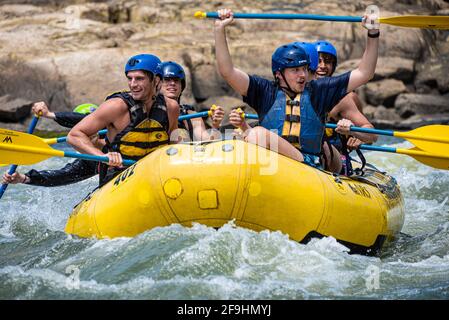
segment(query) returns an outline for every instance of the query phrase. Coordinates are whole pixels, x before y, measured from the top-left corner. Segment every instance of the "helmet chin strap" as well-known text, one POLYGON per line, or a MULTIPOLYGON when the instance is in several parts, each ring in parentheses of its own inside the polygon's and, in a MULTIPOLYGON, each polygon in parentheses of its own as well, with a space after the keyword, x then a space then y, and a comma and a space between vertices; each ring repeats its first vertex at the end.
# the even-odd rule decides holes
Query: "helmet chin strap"
POLYGON ((284 75, 283 71, 280 71, 280 73, 284 81, 287 86, 288 87, 284 87, 280 85, 279 86, 280 88, 284 90, 284 92, 287 91, 286 93, 291 97, 295 97, 297 94, 292 90, 287 81, 284 75))
POLYGON ((157 96, 158 91, 158 87, 160 83, 160 80, 157 84, 156 79, 156 75, 153 80, 154 84, 153 88, 154 93, 151 98, 152 101, 155 101, 157 96))

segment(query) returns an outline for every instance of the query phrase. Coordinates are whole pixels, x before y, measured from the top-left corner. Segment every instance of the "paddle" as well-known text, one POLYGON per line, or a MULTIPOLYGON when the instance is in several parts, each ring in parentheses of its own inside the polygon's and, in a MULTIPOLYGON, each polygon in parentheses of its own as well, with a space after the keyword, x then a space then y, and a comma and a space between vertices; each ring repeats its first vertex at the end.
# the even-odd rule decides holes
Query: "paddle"
MULTIPOLYGON (((399 16, 379 18, 380 23, 404 27, 420 28, 439 29, 449 29, 449 16, 427 16, 408 15, 404 16, 399 16)), ((361 22, 363 17, 351 16, 331 16, 308 14, 282 14, 260 13, 234 13, 234 18, 249 19, 291 19, 314 20, 326 21, 345 22, 361 22)), ((193 15, 197 18, 218 18, 218 12, 206 12, 198 11, 193 15)))
MULTIPOLYGON (((351 126, 350 131, 397 137, 402 138, 414 144, 419 149, 432 153, 449 154, 449 126, 445 125, 428 125, 406 132, 387 130, 383 130, 351 126)), ((245 114, 244 117, 250 119, 258 119, 257 114, 245 114)), ((326 128, 336 129, 337 124, 326 124, 326 128)))
MULTIPOLYGON (((351 126, 350 131, 389 136, 392 136, 404 139, 412 143, 417 147, 422 150, 435 153, 449 154, 449 126, 445 125, 428 125, 430 126, 425 126, 406 132, 387 130, 383 130, 351 126)), ((326 128, 336 129, 337 125, 335 124, 326 124, 326 128)))
POLYGON ((404 149, 400 148, 387 147, 367 145, 361 145, 359 149, 365 150, 378 151, 408 155, 412 157, 416 160, 428 166, 439 169, 449 170, 449 154, 444 155, 440 154, 434 154, 425 152, 417 148, 404 149))
MULTIPOLYGON (((62 157, 66 157, 103 162, 109 162, 108 157, 83 154, 58 150, 52 148, 40 138, 31 134, 28 134, 11 130, 0 129, 0 156, 2 162, 15 163, 23 165, 33 164, 44 160, 53 156, 62 157)), ((123 160, 123 164, 129 166, 136 162, 132 160, 123 160)))
MULTIPOLYGON (((210 116, 215 105, 213 105, 211 109, 211 110, 179 116, 178 121, 181 121, 196 118, 205 117, 210 116)), ((43 139, 43 141, 49 145, 55 144, 58 143, 66 142, 67 138, 67 136, 62 136, 62 137, 43 139)), ((103 135, 107 133, 107 129, 105 129, 98 131, 97 135, 103 135)))
MULTIPOLYGON (((58 143, 66 142, 67 140, 67 136, 63 136, 61 137, 45 139, 41 139, 47 144, 50 145, 58 143)), ((98 131, 97 135, 103 135, 107 133, 107 130, 105 129, 98 131)))
MULTIPOLYGON (((48 146, 51 144, 62 142, 66 142, 67 136, 56 138, 46 139, 42 139, 36 136, 15 131, 12 130, 0 129, 0 150, 2 150, 0 153, 2 161, 10 163, 14 162, 18 164, 33 164, 44 160, 52 156, 76 158, 81 159, 105 162, 109 162, 108 157, 90 155, 73 152, 66 152, 54 149, 48 146)), ((215 105, 213 105, 211 110, 180 116, 179 121, 195 118, 204 117, 211 115, 215 105)), ((130 160, 123 160, 123 165, 132 165, 136 161, 130 160)), ((108 130, 100 130, 97 134, 105 134, 108 130)))
MULTIPOLYGON (((39 119, 39 114, 38 116, 34 116, 30 124, 29 125, 27 132, 30 134, 32 134, 37 124, 39 119)), ((15 162, 10 162, 13 163, 17 163, 10 166, 9 172, 7 173, 11 175, 14 174, 16 170, 19 163, 15 162)), ((8 186, 8 184, 2 184, 0 188, 0 199, 1 199, 8 186)))
MULTIPOLYGON (((404 132, 366 128, 351 126, 350 130, 356 132, 360 132, 390 136, 393 136, 406 139, 414 144, 417 148, 406 149, 387 147, 365 145, 361 145, 359 149, 366 150, 388 152, 408 155, 420 162, 424 164, 435 168, 449 170, 449 138, 444 138, 449 136, 449 126, 441 125, 430 125, 415 129, 409 132, 404 132), (433 137, 429 135, 434 135, 433 137)), ((244 114, 243 118, 252 119, 258 119, 257 114, 244 114)), ((326 124, 326 128, 336 129, 337 125, 335 124, 326 124)))

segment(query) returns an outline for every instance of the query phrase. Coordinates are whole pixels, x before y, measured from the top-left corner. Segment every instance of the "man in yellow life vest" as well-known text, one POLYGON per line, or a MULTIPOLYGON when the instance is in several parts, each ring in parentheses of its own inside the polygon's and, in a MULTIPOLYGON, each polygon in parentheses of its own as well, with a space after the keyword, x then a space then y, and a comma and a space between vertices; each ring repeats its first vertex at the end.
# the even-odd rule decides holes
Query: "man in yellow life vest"
POLYGON ((365 51, 358 68, 337 77, 319 79, 308 82, 310 60, 305 50, 298 45, 292 44, 281 46, 272 55, 272 70, 275 82, 255 76, 250 76, 246 73, 234 67, 227 44, 225 30, 226 26, 233 22, 233 12, 227 8, 218 11, 219 19, 215 20, 215 42, 217 62, 219 72, 232 88, 242 95, 244 100, 258 112, 259 119, 261 126, 249 130, 246 140, 276 151, 295 160, 303 162, 313 166, 319 166, 326 114, 349 92, 366 83, 373 77, 378 57, 379 31, 368 26, 366 15, 363 19, 362 25, 368 29, 368 39, 365 51))
POLYGON ((122 163, 122 157, 127 159, 138 160, 161 146, 168 144, 169 140, 170 125, 176 127, 179 109, 177 105, 166 103, 163 95, 159 94, 161 75, 160 65, 161 61, 158 57, 150 54, 140 54, 130 58, 125 66, 125 74, 128 80, 129 92, 118 92, 108 96, 95 112, 89 115, 80 122, 69 132, 67 142, 78 151, 82 153, 109 157, 109 163, 100 165, 100 186, 110 180, 123 170, 122 163), (102 128, 107 128, 106 145, 101 151, 93 145, 89 137, 102 128), (172 115, 170 119, 177 119, 169 122, 169 113, 172 115))

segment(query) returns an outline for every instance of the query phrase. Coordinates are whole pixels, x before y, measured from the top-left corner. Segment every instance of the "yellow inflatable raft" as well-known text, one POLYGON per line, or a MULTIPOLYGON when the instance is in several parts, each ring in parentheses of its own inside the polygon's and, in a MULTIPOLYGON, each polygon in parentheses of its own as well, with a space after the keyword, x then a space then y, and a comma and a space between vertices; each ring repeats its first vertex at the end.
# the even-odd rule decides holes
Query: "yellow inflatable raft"
POLYGON ((175 222, 190 227, 193 221, 217 228, 234 219, 236 225, 258 231, 265 230, 278 230, 289 235, 291 239, 305 243, 313 237, 332 236, 350 248, 352 253, 377 254, 384 244, 400 232, 404 221, 403 200, 398 186, 394 178, 373 169, 366 169, 364 175, 352 179, 342 176, 335 176, 295 161, 263 148, 237 140, 227 140, 201 145, 178 144, 160 148, 123 172, 107 184, 95 191, 75 207, 66 225, 65 232, 83 237, 106 237, 133 236, 158 226, 167 226, 175 222))

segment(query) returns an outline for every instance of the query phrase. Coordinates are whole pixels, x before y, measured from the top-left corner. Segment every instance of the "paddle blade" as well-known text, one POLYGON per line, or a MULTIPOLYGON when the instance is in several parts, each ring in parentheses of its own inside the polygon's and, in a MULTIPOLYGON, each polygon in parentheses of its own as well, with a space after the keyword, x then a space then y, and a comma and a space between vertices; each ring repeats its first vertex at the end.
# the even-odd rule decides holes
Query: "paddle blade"
POLYGON ((36 163, 44 160, 49 157, 46 153, 47 149, 53 150, 39 137, 11 130, 0 129, 0 161, 4 163, 22 165, 26 165, 36 163))
POLYGON ((449 29, 449 16, 396 16, 394 17, 379 18, 379 22, 381 23, 403 27, 423 28, 434 29, 449 29))
POLYGON ((401 137, 406 139, 420 149, 424 151, 436 154, 445 154, 449 155, 449 126, 445 125, 430 125, 415 129, 406 133, 395 132, 394 136, 401 137))
POLYGON ((401 152, 401 149, 397 149, 398 153, 405 154, 407 154, 411 156, 416 160, 428 166, 439 169, 448 170, 449 170, 449 155, 447 156, 443 156, 433 155, 429 153, 424 152, 418 148, 412 148, 408 149, 405 149, 409 152, 401 152))

